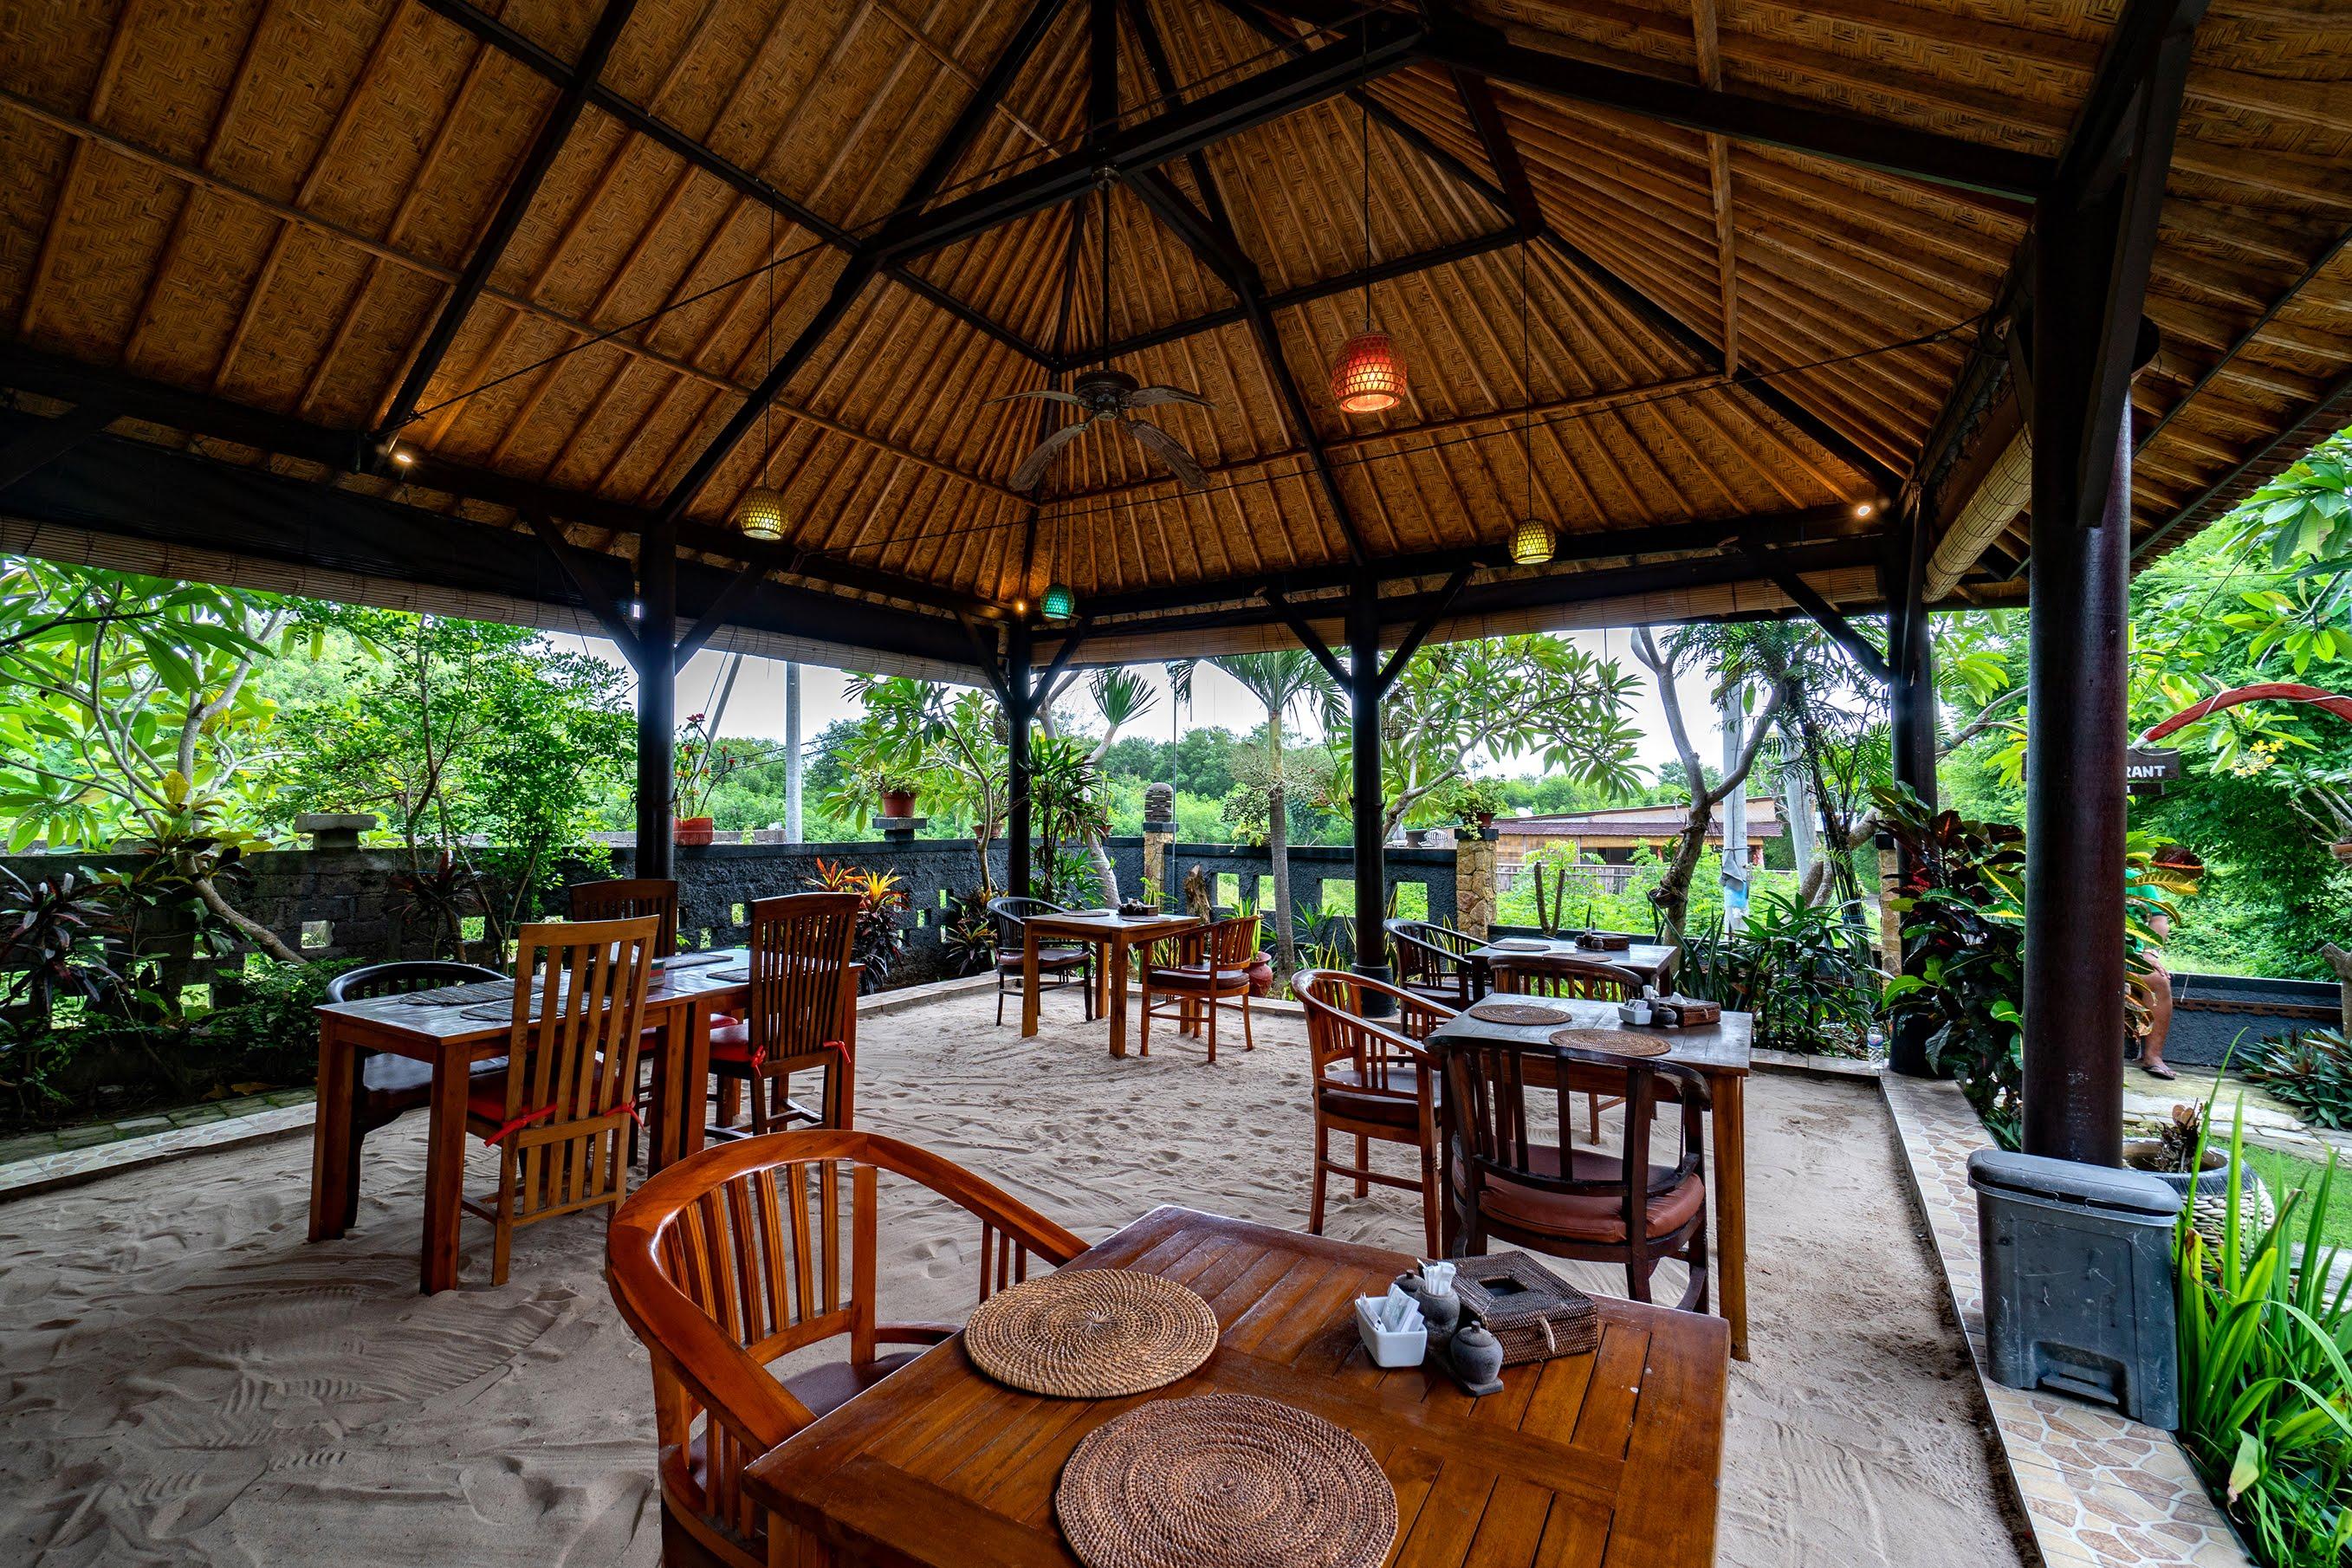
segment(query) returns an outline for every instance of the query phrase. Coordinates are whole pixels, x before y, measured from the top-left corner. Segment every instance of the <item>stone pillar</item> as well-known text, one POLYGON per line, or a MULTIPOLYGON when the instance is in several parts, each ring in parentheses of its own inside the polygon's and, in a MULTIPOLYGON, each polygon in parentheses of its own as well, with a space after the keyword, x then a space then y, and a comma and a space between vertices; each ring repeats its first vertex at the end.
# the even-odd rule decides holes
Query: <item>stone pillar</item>
POLYGON ((1494 924, 1496 906, 1496 847, 1500 830, 1465 827, 1456 830, 1455 923, 1458 930, 1483 942, 1494 924))
MULTIPOLYGON (((1176 826, 1173 818, 1173 785, 1156 782, 1146 788, 1142 830, 1141 873, 1155 890, 1163 909, 1172 890, 1168 880, 1176 826)), ((1138 898, 1146 896, 1141 889, 1137 891, 1138 898)))

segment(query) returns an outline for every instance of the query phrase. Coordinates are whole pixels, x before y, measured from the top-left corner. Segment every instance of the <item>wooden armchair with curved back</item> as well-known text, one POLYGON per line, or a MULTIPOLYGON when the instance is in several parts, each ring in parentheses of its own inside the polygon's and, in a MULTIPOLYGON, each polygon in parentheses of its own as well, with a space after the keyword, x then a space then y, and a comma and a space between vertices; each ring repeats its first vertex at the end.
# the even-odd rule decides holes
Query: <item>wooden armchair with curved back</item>
POLYGON ((1622 1262, 1632 1300, 1650 1301, 1652 1275, 1659 1260, 1678 1257, 1691 1268, 1680 1308, 1706 1311, 1708 1302, 1706 1195, 1701 1124, 1710 1096, 1704 1076, 1683 1065, 1560 1046, 1519 1044, 1475 1038, 1448 1039, 1438 1050, 1445 1079, 1443 1112, 1447 1135, 1448 1247, 1453 1256, 1483 1255, 1489 1238, 1567 1258, 1622 1262), (1619 1153, 1570 1147, 1571 1094, 1604 1079, 1620 1088, 1628 1110, 1619 1153), (1680 1152, 1672 1166, 1651 1163, 1654 1111, 1679 1103, 1680 1152), (1557 1129, 1549 1138, 1528 1111, 1549 1100, 1557 1129))
MULTIPOLYGON (((741 1020, 713 1028, 709 1066, 723 1088, 738 1082, 748 1087, 754 1133, 764 1133, 796 1120, 830 1127, 846 1127, 852 1122, 859 968, 852 960, 860 900, 856 893, 812 892, 759 900, 749 909, 749 983, 741 1020), (813 1111, 789 1097, 791 1074, 815 1069, 824 1074, 823 1110, 813 1111)), ((727 1098, 721 1095, 722 1119, 731 1121, 727 1098)))
MULTIPOLYGON (((986 907, 995 931, 996 1025, 1003 1026, 1005 996, 1019 994, 1025 981, 1025 921, 1038 916, 1068 912, 1065 906, 1037 898, 1003 897, 990 901, 986 907)), ((1058 988, 1075 982, 1079 986, 1084 1018, 1090 1023, 1095 1016, 1096 982, 1094 950, 1090 944, 1064 942, 1040 947, 1037 961, 1042 984, 1049 981, 1058 988)))
POLYGON ((1418 1191, 1422 1198, 1427 1258, 1441 1257, 1442 1148, 1437 1108, 1441 1084, 1423 1040, 1455 1010, 1393 985, 1343 972, 1315 970, 1294 974, 1291 986, 1306 1015, 1310 1052, 1315 1139, 1309 1232, 1322 1234, 1327 1183, 1333 1174, 1353 1179, 1356 1196, 1366 1196, 1370 1182, 1418 1191), (1412 1145, 1418 1153, 1418 1174, 1411 1179, 1371 1169, 1369 1146, 1375 1141, 1412 1145), (1355 1164, 1349 1165, 1332 1159, 1328 1143, 1333 1133, 1355 1138, 1355 1164), (1369 1017, 1367 1001, 1375 996, 1394 1004, 1392 1016, 1369 1017))
POLYGON ((1473 953, 1480 943, 1465 933, 1427 920, 1392 919, 1384 923, 1393 950, 1394 983, 1402 988, 1458 1010, 1473 1002, 1473 953))
MULTIPOLYGON (((1629 1001, 1642 996, 1644 984, 1636 972, 1601 960, 1547 954, 1524 962, 1497 963, 1492 967, 1496 990, 1502 993, 1584 1000, 1629 1001)), ((1624 1103, 1622 1099, 1595 1093, 1585 1096, 1589 1140, 1599 1142, 1601 1114, 1624 1103)))
POLYGON ((493 1223, 495 1234, 493 1283, 506 1281, 513 1232, 524 1224, 621 1202, 626 1196, 628 1130, 638 1121, 635 1093, 645 1002, 659 927, 655 918, 522 926, 518 934, 517 971, 507 1064, 498 1071, 475 1075, 468 1084, 467 1128, 499 1152, 499 1185, 488 1200, 463 1199, 466 1209, 493 1223))
MULTIPOLYGON (((1258 951, 1259 917, 1245 915, 1188 930, 1149 943, 1140 981, 1139 1052, 1148 1057, 1151 1025, 1155 1017, 1177 1023, 1181 1033, 1196 1033, 1205 1011, 1207 1061, 1216 1061, 1218 1013, 1237 999, 1244 1026, 1244 1050, 1255 1050, 1250 1011, 1249 965, 1258 951)), ((1114 997, 1114 1005, 1123 1005, 1123 999, 1114 997)))
MULTIPOLYGON (((369 1132, 388 1124, 404 1112, 429 1105, 433 1068, 431 1062, 362 1047, 357 1052, 352 1077, 352 1095, 346 1110, 350 1122, 343 1226, 357 1223, 362 1142, 369 1132)), ((325 998, 330 1005, 506 979, 499 971, 474 963, 439 960, 393 961, 345 971, 329 979, 325 998)), ((499 1071, 506 1060, 499 1057, 472 1064, 471 1074, 480 1076, 499 1071)))
POLYGON ((744 1467, 955 1331, 952 1325, 883 1323, 877 1315, 877 1173, 888 1170, 950 1201, 981 1221, 977 1301, 1025 1277, 1033 1257, 1057 1267, 1085 1249, 1081 1239, 985 1181, 923 1149, 873 1133, 808 1129, 710 1146, 652 1177, 616 1217, 607 1243, 607 1279, 617 1307, 653 1360, 665 1563, 761 1568, 767 1563, 767 1521, 740 1486, 744 1467), (779 1378, 769 1366, 793 1351, 845 1336, 849 1359, 779 1378))

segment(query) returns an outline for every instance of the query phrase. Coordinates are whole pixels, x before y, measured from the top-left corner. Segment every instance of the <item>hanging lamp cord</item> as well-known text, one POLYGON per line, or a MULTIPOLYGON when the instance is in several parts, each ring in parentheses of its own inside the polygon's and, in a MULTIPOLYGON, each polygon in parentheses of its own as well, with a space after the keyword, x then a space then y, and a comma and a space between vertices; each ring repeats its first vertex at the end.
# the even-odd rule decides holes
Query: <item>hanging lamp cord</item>
MULTIPOLYGON (((1367 332, 1372 330, 1371 289, 1372 246, 1370 213, 1370 97, 1367 86, 1360 117, 1362 173, 1362 209, 1364 270, 1364 326, 1367 332)), ((1368 68, 1369 56, 1369 30, 1367 26, 1360 32, 1362 59, 1368 68)))
POLYGON ((1523 240, 1520 247, 1519 268, 1521 299, 1520 320, 1523 418, 1522 423, 1523 464, 1526 486, 1524 500, 1525 515, 1532 518, 1532 411, 1531 364, 1528 327, 1529 309, 1528 262, 1528 243, 1523 240))

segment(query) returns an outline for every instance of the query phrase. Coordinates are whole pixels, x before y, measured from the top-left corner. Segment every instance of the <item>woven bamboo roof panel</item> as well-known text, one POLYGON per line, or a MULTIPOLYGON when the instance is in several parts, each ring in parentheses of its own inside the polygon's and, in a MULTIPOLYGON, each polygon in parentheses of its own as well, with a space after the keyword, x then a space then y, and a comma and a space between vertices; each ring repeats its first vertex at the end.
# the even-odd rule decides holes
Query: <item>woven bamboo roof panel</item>
MULTIPOLYGON (((512 529, 526 526, 510 487, 541 487, 557 528, 588 548, 627 556, 634 519, 667 510, 722 529, 746 488, 781 489, 793 530, 773 580, 924 615, 1034 599, 1050 580, 1108 605, 1188 585, 1199 602, 1248 601, 1255 583, 1372 562, 1495 552, 1530 510, 1572 542, 1556 573, 1707 554, 1706 543, 1604 554, 1598 535, 1880 510, 1947 435, 1955 392, 2001 351, 1988 331, 2031 215, 2023 203, 1493 81, 1486 125, 1445 66, 1419 59, 1347 94, 1319 95, 1115 185, 887 258, 860 251, 888 226, 1055 167, 1100 130, 1132 130, 1297 61, 1363 12, 1333 0, 1137 0, 1035 10, 1032 0, 646 0, 617 11, 561 0, 222 0, 200 8, 122 0, 0 12, 0 334, 16 351, 216 404, 221 420, 123 417, 111 433, 512 529), (1031 495, 1010 488, 1013 468, 1061 416, 1024 393, 1062 384, 1108 343, 1118 369, 1213 400, 1150 413, 1207 468, 1207 488, 1187 492, 1131 439, 1101 426, 1078 437, 1031 495), (1382 415, 1343 415, 1323 386, 1337 345, 1364 325, 1367 191, 1374 321, 1410 366, 1408 395, 1382 415), (335 474, 320 454, 387 433, 445 478, 335 474), (908 196, 1014 46, 1026 49, 919 203, 908 196), (816 339, 740 440, 719 438, 804 331, 816 339), (1096 16, 1112 19, 1115 127, 1095 126, 1096 16), (1171 201, 1231 228, 1225 260, 1169 220, 1171 201), (593 86, 572 92, 578 62, 603 50, 593 86)), ((2147 303, 2161 345, 2136 386, 2136 527, 2157 550, 2295 455, 2292 439, 2343 411, 2352 349, 2352 92, 2334 9, 2305 0, 2220 0, 2200 24, 2147 303)), ((1520 56, 1592 63, 2047 157, 2062 150, 2116 28, 2114 0, 1463 0, 1520 56)), ((1961 594, 2011 595, 2031 531, 2010 519, 1961 594)), ((1690 614, 1769 613, 1780 591, 1756 583, 1694 587, 1690 614)), ((1855 605, 1875 597, 1864 568, 1835 563, 1811 576, 1855 605)), ((1961 444, 2011 438, 1996 409, 1961 444)))

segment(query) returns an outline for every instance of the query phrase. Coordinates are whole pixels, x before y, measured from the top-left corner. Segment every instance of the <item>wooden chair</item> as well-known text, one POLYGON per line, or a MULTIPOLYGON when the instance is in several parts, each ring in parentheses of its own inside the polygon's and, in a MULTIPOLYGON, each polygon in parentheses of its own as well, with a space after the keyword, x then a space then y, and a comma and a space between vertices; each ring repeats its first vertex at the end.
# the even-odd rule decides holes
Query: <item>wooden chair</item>
MULTIPOLYGON (((355 1054, 352 1099, 348 1109, 350 1127, 346 1210, 341 1219, 346 1227, 356 1224, 362 1142, 367 1133, 390 1123, 406 1111, 429 1105, 433 1067, 427 1061, 361 1048, 355 1054)), ((507 978, 496 970, 470 963, 434 960, 392 962, 347 970, 329 980, 325 997, 331 1005, 507 978)), ((504 1058, 475 1063, 472 1071, 478 1076, 500 1070, 504 1058)))
POLYGON ((1085 1248, 1078 1237, 982 1179, 922 1149, 873 1133, 803 1130, 711 1146, 652 1177, 617 1215, 607 1242, 607 1281, 621 1313, 653 1361, 665 1563, 765 1568, 767 1518, 741 1491, 743 1468, 920 1352, 882 1346, 929 1347, 956 1331, 951 1324, 890 1324, 877 1321, 877 1172, 892 1172, 955 1204, 981 1222, 977 1300, 1026 1277, 1032 1256, 1058 1267, 1085 1248), (782 1355, 846 1335, 848 1360, 779 1378, 767 1369, 782 1355), (845 1184, 851 1196, 846 1224, 841 1209, 845 1184))
MULTIPOLYGON (((782 896, 754 901, 750 912, 749 986, 742 1021, 712 1029, 709 1064, 724 1088, 733 1081, 748 1086, 754 1133, 766 1133, 796 1120, 842 1129, 852 1122, 858 974, 852 954, 860 900, 856 894, 819 892, 782 896), (824 1110, 817 1113, 789 1099, 790 1074, 814 1068, 824 1072, 824 1110)), ((731 1107, 722 1096, 722 1133, 733 1136, 731 1107)))
POLYGON ((566 889, 569 918, 574 921, 593 921, 653 917, 660 922, 654 957, 667 958, 678 952, 678 883, 672 879, 608 879, 571 885, 566 889))
MULTIPOLYGON (((1004 996, 1020 991, 1024 972, 1024 928, 1026 920, 1038 915, 1066 912, 1066 907, 1042 899, 1008 897, 992 900, 987 907, 996 929, 997 1026, 1003 1024, 1004 996)), ((1058 988, 1076 979, 1080 985, 1085 1020, 1091 1022, 1095 1016, 1094 949, 1089 943, 1072 945, 1041 946, 1037 958, 1042 984, 1050 976, 1058 988)))
POLYGON ((657 918, 524 925, 519 931, 515 995, 507 1066, 472 1079, 467 1097, 467 1128, 499 1152, 499 1183, 490 1199, 464 1205, 495 1226, 493 1284, 506 1282, 513 1230, 539 1220, 621 1202, 627 1193, 626 1130, 639 1120, 634 1094, 650 964, 660 932, 657 918))
MULTIPOLYGON (((1222 921, 1149 943, 1140 983, 1139 1054, 1148 1056, 1151 1021, 1156 1016, 1176 1022, 1181 1033, 1198 1033, 1205 1008, 1207 1061, 1216 1061, 1217 1016, 1223 1005, 1238 998, 1244 1029, 1244 1050, 1253 1050, 1248 967, 1257 950, 1259 921, 1255 914, 1222 921)), ((1124 998, 1114 998, 1114 1005, 1124 1005, 1124 998)))
POLYGON ((1310 1056, 1315 1138, 1309 1231, 1322 1235, 1327 1182, 1333 1173, 1353 1179, 1357 1197, 1366 1196, 1370 1182, 1418 1191, 1422 1196, 1427 1258, 1441 1258, 1442 1148, 1438 1116, 1439 1079, 1422 1040, 1455 1010, 1394 985, 1340 972, 1315 970, 1294 974, 1291 986, 1306 1015, 1310 1056), (1419 1152, 1419 1173, 1410 1179, 1373 1170, 1369 1149, 1373 1141, 1407 1144, 1419 1152), (1333 1133, 1355 1137, 1355 1163, 1351 1166, 1332 1159, 1328 1143, 1333 1133), (1396 1004, 1394 1019, 1367 1018, 1366 998, 1386 996, 1396 1004))
POLYGON ((1450 1256, 1483 1255, 1489 1238, 1565 1258, 1623 1263, 1631 1298, 1649 1301, 1651 1276, 1660 1259, 1685 1259, 1692 1276, 1679 1305, 1685 1310, 1707 1310, 1706 1202, 1701 1120, 1710 1100, 1704 1076, 1679 1064, 1557 1046, 1449 1038, 1437 1048, 1446 1081, 1441 1108, 1446 1132, 1450 1256), (1570 1095, 1580 1087, 1604 1080, 1621 1086, 1627 1111, 1620 1153, 1574 1149, 1570 1140, 1570 1095), (1681 1154, 1672 1166, 1651 1163, 1653 1113, 1660 1105, 1679 1102, 1681 1154), (1558 1129, 1549 1139, 1529 1129, 1530 1094, 1553 1100, 1558 1129))
MULTIPOLYGON (((1526 964, 1498 963, 1494 966, 1495 989, 1499 992, 1561 998, 1624 1001, 1640 997, 1644 984, 1635 972, 1602 961, 1548 955, 1526 964)), ((1622 1100, 1599 1094, 1587 1094, 1586 1104, 1589 1141, 1598 1143, 1601 1134, 1600 1116, 1622 1103, 1622 1100)))
POLYGON ((1459 1011, 1472 1003, 1473 970, 1470 955, 1480 943, 1465 933, 1432 921, 1397 919, 1385 922, 1393 951, 1395 984, 1459 1011))

